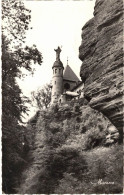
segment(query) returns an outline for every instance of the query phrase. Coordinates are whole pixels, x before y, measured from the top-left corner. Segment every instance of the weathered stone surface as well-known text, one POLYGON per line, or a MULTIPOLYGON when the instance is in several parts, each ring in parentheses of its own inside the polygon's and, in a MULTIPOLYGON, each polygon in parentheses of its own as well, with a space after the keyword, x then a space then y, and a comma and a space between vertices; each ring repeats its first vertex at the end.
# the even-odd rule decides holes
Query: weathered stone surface
POLYGON ((108 135, 106 136, 106 140, 105 145, 110 145, 117 142, 119 138, 119 134, 117 128, 116 130, 115 126, 110 125, 107 130, 108 135))
POLYGON ((109 118, 112 123, 116 126, 120 133, 122 138, 123 126, 123 116, 122 111, 123 113, 122 104, 123 104, 122 97, 123 70, 123 44, 122 46, 123 38, 123 0, 96 0, 94 12, 94 17, 89 21, 85 25, 82 29, 82 42, 79 48, 79 58, 83 61, 81 68, 80 75, 82 79, 85 83, 84 91, 84 95, 89 102, 89 104, 91 107, 100 111, 109 118))

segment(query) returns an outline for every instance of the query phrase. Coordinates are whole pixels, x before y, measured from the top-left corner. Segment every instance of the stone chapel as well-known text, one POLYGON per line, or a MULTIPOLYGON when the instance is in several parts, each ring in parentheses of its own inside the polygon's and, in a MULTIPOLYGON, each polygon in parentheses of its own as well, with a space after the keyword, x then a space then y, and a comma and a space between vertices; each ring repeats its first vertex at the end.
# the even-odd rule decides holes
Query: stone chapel
POLYGON ((68 64, 68 60, 67 59, 67 64, 65 68, 64 68, 63 64, 60 59, 60 54, 62 50, 61 50, 59 46, 56 50, 55 48, 54 50, 56 53, 56 60, 53 65, 52 67, 53 71, 52 84, 51 104, 56 103, 65 103, 68 101, 69 101, 74 98, 78 98, 83 97, 83 89, 84 85, 79 79, 68 64))

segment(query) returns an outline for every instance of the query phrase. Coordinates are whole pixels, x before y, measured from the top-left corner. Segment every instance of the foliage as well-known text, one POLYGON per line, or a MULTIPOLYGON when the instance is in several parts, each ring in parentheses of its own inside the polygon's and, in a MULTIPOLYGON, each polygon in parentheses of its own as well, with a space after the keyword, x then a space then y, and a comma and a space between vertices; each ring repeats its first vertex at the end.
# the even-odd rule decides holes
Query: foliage
POLYGON ((51 100, 51 85, 49 84, 44 85, 41 89, 36 90, 38 91, 33 91, 32 93, 32 97, 33 101, 35 101, 37 106, 39 109, 44 108, 48 108, 50 104, 51 100))
POLYGON ((32 63, 37 64, 35 63, 42 64, 42 57, 41 53, 37 50, 36 46, 29 47, 27 46, 23 46, 25 36, 25 32, 28 28, 28 25, 30 21, 30 11, 25 8, 23 2, 19 1, 11 0, 7 0, 2 2, 2 17, 3 21, 2 26, 2 150, 3 154, 2 159, 3 167, 2 165, 3 175, 2 173, 3 181, 3 191, 6 193, 15 193, 16 189, 15 188, 19 185, 21 172, 26 165, 27 164, 26 159, 27 153, 29 150, 28 142, 26 136, 27 135, 26 128, 22 124, 22 114, 27 112, 27 108, 24 104, 29 102, 28 98, 24 97, 19 87, 16 79, 22 77, 23 75, 20 68, 24 68, 25 70, 32 71, 32 66, 31 68, 32 63), (14 43, 15 39, 17 41, 14 43))
POLYGON ((52 106, 46 110, 40 111, 40 115, 38 118, 36 126, 35 147, 32 154, 33 164, 31 164, 26 173, 24 172, 23 176, 23 180, 18 193, 32 193, 39 194, 37 193, 52 194, 75 194, 90 193, 88 194, 107 193, 109 194, 114 193, 121 193, 122 191, 122 146, 116 145, 109 147, 105 147, 103 141, 105 138, 106 130, 107 126, 110 122, 104 117, 99 113, 90 108, 86 105, 81 107, 76 104, 72 106, 70 105, 58 106, 57 104, 52 106), (108 181, 115 182, 115 185, 96 185, 100 178, 104 181, 108 181), (82 127, 85 127, 85 131, 82 133, 82 127), (95 185, 91 183, 97 183, 95 185), (121 165, 119 166, 120 161, 121 165))
POLYGON ((105 137, 106 137, 105 131, 102 131, 102 132, 97 129, 94 130, 94 129, 91 131, 88 130, 85 134, 83 138, 84 139, 83 144, 83 148, 86 149, 90 149, 100 145, 104 145, 105 141, 105 137))
POLYGON ((114 146, 109 148, 101 147, 90 151, 84 152, 81 154, 85 156, 85 159, 87 163, 87 172, 83 175, 83 179, 76 178, 71 174, 65 173, 63 178, 60 180, 59 184, 53 193, 60 194, 62 193, 67 194, 69 193, 74 194, 74 193, 79 194, 85 193, 92 194, 111 194, 122 193, 123 187, 122 172, 123 174, 123 165, 122 160, 123 162, 122 151, 122 146, 114 146), (114 182, 114 186, 113 184, 99 184, 100 179, 102 182, 114 182))
POLYGON ((23 3, 19 0, 5 0, 7 1, 2 0, 2 34, 9 37, 9 40, 13 43, 12 45, 13 47, 22 46, 20 45, 24 42, 26 31, 27 30, 29 29, 29 25, 31 18, 30 11, 31 13, 31 11, 25 8, 23 3))

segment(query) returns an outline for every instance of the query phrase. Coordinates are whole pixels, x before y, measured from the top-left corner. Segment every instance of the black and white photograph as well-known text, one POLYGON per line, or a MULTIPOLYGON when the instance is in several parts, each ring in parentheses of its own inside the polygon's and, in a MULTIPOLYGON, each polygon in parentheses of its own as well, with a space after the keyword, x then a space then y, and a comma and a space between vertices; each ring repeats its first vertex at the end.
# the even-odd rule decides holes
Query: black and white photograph
POLYGON ((1 93, 1 115, 2 113, 1 122, 1 167, 2 171, 1 178, 2 181, 1 194, 39 194, 48 195, 53 194, 57 195, 86 194, 123 194, 123 95, 123 4, 123 0, 1 0, 1 93))

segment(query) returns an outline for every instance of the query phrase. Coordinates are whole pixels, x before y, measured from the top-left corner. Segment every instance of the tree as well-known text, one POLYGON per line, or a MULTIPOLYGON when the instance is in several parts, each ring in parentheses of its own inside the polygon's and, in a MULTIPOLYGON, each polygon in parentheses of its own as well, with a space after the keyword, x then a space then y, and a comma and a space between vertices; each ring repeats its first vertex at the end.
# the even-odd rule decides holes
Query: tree
POLYGON ((34 44, 32 47, 24 46, 25 31, 28 30, 28 26, 30 21, 31 16, 29 15, 30 11, 25 8, 22 1, 9 0, 5 0, 7 1, 2 1, 2 17, 3 21, 2 26, 2 153, 3 151, 2 159, 3 167, 2 165, 3 191, 6 193, 16 193, 15 187, 16 189, 19 184, 22 170, 26 164, 26 159, 24 154, 27 152, 25 145, 27 145, 26 140, 26 129, 22 124, 21 126, 22 120, 22 113, 26 113, 28 108, 25 105, 26 102, 29 102, 28 98, 23 96, 22 92, 18 85, 16 78, 21 78, 23 75, 22 68, 28 71, 33 71, 32 64, 38 63, 40 66, 42 62, 42 54, 38 50, 34 44))
POLYGON ((32 93, 32 97, 33 101, 35 101, 37 106, 39 109, 44 108, 48 108, 50 104, 51 100, 51 85, 49 84, 44 85, 41 89, 39 89, 35 92, 34 90, 32 93))
MULTIPOLYGON (((29 30, 29 25, 31 18, 31 14, 30 16, 31 11, 25 8, 23 2, 19 0, 5 0, 7 1, 2 0, 2 30, 3 40, 5 43, 5 37, 9 38, 7 39, 8 43, 6 44, 6 48, 12 56, 16 61, 15 64, 17 66, 18 70, 18 74, 14 76, 22 77, 20 76, 24 75, 20 70, 23 68, 29 71, 33 71, 35 69, 32 69, 32 64, 35 63, 41 64, 42 62, 42 56, 41 54, 36 47, 36 44, 31 47, 25 45, 26 31, 29 30)), ((12 64, 6 64, 6 68, 4 64, 4 69, 2 73, 4 78, 9 71, 10 73, 15 72, 15 67, 12 67, 12 64)))
POLYGON ((9 36, 10 41, 12 42, 14 47, 16 48, 18 44, 19 47, 24 42, 26 31, 27 30, 29 29, 29 25, 31 18, 31 14, 30 16, 31 11, 25 8, 23 2, 19 0, 5 0, 7 1, 2 0, 2 33, 5 35, 9 36))

